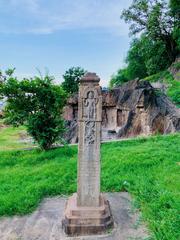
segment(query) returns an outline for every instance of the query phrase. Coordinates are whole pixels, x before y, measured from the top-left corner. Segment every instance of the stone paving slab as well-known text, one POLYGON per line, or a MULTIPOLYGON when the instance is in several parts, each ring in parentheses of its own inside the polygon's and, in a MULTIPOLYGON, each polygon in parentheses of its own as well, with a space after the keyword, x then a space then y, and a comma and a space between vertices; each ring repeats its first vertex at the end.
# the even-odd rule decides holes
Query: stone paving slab
POLYGON ((64 233, 62 229, 61 221, 63 217, 63 214, 67 197, 46 198, 40 205, 38 209, 32 214, 21 217, 17 216, 13 217, 0 218, 0 240, 100 240, 142 240, 147 239, 148 235, 145 225, 139 224, 140 214, 137 212, 132 211, 131 203, 131 199, 129 194, 125 192, 120 193, 106 193, 105 196, 110 202, 111 208, 115 223, 115 227, 106 234, 104 235, 93 236, 75 237, 67 237, 64 233))

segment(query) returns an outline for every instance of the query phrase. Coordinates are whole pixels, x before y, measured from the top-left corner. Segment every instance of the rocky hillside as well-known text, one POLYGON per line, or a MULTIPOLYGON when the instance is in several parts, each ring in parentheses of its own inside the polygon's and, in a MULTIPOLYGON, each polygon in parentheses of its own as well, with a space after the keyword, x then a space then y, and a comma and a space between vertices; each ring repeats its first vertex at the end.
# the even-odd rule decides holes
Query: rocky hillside
MULTIPOLYGON (((134 80, 127 83, 118 88, 113 89, 109 91, 103 91, 103 107, 102 116, 103 120, 102 125, 102 140, 122 138, 132 137, 140 135, 150 135, 159 133, 164 134, 180 131, 180 109, 177 108, 164 93, 155 88, 147 81, 134 80)), ((66 135, 68 142, 74 143, 78 141, 77 115, 78 107, 78 96, 76 95, 69 99, 64 110, 64 117, 66 121, 68 131, 66 135)))

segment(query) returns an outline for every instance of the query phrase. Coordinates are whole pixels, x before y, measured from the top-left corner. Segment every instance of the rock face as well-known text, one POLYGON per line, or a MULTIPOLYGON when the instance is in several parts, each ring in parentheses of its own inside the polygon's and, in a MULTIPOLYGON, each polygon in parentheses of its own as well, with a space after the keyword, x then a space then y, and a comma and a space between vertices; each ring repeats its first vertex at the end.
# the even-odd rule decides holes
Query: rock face
MULTIPOLYGON (((103 91, 102 98, 103 96, 102 119, 102 140, 125 138, 141 135, 150 135, 159 133, 164 134, 180 131, 180 110, 171 102, 167 96, 153 88, 150 83, 146 81, 135 80, 127 83, 118 88, 113 89, 109 91, 103 91)), ((78 142, 77 116, 78 106, 78 95, 73 95, 75 96, 69 99, 64 110, 64 118, 66 121, 68 130, 65 137, 69 143, 74 143, 78 142)))

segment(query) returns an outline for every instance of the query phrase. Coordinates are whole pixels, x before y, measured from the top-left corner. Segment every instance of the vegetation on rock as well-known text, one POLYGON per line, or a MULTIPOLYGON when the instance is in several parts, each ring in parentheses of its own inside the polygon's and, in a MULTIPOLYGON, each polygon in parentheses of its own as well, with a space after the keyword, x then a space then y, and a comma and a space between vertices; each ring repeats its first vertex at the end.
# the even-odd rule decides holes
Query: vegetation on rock
MULTIPOLYGON (((165 70, 156 74, 146 77, 145 80, 147 80, 151 82, 151 83, 158 82, 165 84, 167 89, 166 88, 166 93, 176 105, 178 107, 180 107, 180 81, 176 80, 172 73, 171 74, 170 70, 165 70)), ((177 63, 176 65, 175 63, 171 65, 175 68, 177 68, 177 63)))

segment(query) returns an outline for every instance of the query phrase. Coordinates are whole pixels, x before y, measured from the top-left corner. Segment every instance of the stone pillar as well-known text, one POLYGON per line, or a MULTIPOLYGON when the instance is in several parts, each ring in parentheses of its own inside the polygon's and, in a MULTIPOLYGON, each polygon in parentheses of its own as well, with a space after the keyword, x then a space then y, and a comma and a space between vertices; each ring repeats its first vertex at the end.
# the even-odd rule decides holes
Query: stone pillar
POLYGON ((78 206, 85 206, 98 207, 100 199, 100 150, 101 132, 102 110, 102 102, 101 89, 99 85, 100 78, 93 74, 89 74, 80 80, 79 96, 78 107, 79 135, 78 156, 79 161, 78 168, 78 197, 77 202, 78 206))
POLYGON ((101 89, 99 85, 100 78, 94 73, 87 73, 81 80, 79 90, 78 113, 79 130, 78 165, 78 182, 77 193, 73 194, 68 200, 65 211, 65 215, 62 224, 67 235, 81 235, 98 234, 102 233, 114 225, 110 209, 109 203, 100 193, 100 145, 102 113, 102 102, 101 89))

